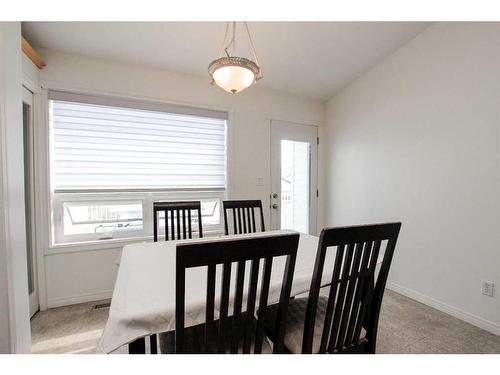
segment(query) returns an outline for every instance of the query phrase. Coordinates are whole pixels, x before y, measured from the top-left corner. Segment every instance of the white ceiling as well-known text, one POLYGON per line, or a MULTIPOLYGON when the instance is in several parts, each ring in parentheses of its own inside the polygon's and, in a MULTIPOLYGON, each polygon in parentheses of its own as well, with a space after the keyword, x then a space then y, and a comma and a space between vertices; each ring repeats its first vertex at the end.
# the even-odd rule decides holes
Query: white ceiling
MULTIPOLYGON (((265 87, 301 96, 319 99, 328 99, 344 86, 407 42, 427 27, 430 23, 418 22, 250 22, 249 26, 265 78, 259 83, 265 87)), ((220 56, 222 43, 226 26, 223 22, 22 22, 23 34, 34 46, 105 59, 166 69, 207 77, 207 68, 210 61, 220 56)), ((242 23, 237 23, 237 52, 241 55, 250 56, 247 40, 242 23)))

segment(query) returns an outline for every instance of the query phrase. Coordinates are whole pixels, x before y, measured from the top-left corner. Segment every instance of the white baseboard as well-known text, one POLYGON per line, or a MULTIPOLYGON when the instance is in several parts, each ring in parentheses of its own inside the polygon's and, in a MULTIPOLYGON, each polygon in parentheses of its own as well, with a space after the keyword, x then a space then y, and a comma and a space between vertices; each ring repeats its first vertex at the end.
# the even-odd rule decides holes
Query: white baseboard
POLYGON ((101 291, 101 292, 85 294, 74 296, 67 296, 63 297, 49 298, 47 302, 47 307, 52 308, 82 303, 96 301, 106 299, 110 299, 112 296, 112 290, 101 291))
MULTIPOLYGON (((500 336, 500 325, 462 310, 442 302, 413 290, 388 281, 386 287, 391 290, 429 306, 492 333, 496 335, 500 336)), ((113 290, 104 291, 74 296, 53 298, 49 299, 47 304, 48 308, 52 308, 81 303, 96 301, 111 298, 113 290)))
POLYGON ((415 300, 440 311, 478 327, 496 335, 500 336, 500 325, 462 310, 447 304, 408 288, 387 281, 386 288, 415 300))

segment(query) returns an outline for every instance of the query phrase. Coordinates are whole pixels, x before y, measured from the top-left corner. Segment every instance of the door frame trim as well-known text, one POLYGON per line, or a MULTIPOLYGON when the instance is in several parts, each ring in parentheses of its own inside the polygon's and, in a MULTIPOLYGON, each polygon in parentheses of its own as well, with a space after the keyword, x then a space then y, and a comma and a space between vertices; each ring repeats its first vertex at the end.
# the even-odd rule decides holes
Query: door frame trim
MULTIPOLYGON (((275 122, 288 123, 291 125, 314 127, 316 128, 316 135, 318 142, 320 135, 320 128, 319 124, 306 123, 275 118, 268 118, 269 126, 269 142, 268 146, 269 160, 269 185, 268 196, 269 218, 270 228, 272 228, 272 219, 273 215, 272 210, 272 204, 273 182, 272 177, 273 173, 272 156, 273 158, 272 149, 272 123, 275 122)), ((316 235, 318 231, 319 219, 319 197, 317 193, 314 200, 315 209, 314 214, 315 227, 313 232, 309 227, 309 232, 316 235)), ((319 191, 319 162, 320 164, 319 155, 320 155, 319 144, 316 144, 316 164, 315 168, 316 180, 315 186, 317 191, 319 191)), ((315 194, 312 190, 310 194, 315 194)))
POLYGON ((39 188, 35 189, 33 197, 34 203, 34 209, 32 213, 33 226, 32 231, 34 232, 33 243, 36 263, 37 287, 39 311, 47 310, 46 276, 45 271, 44 244, 44 231, 49 229, 43 226, 46 220, 42 220, 43 216, 43 202, 40 198, 43 190, 43 186, 39 184, 40 180, 40 175, 43 174, 43 162, 44 148, 41 144, 45 142, 42 136, 45 123, 46 112, 43 105, 45 94, 41 85, 37 80, 35 80, 23 71, 22 85, 33 93, 33 153, 35 157, 33 168, 33 184, 39 188))
MULTIPOLYGON (((26 103, 31 107, 30 114, 30 120, 28 134, 28 139, 23 138, 23 142, 28 142, 29 162, 29 171, 25 171, 25 184, 26 182, 26 172, 28 175, 29 193, 28 200, 25 196, 25 205, 29 205, 29 232, 30 240, 26 239, 26 246, 31 246, 31 260, 33 289, 33 293, 29 295, 29 302, 30 318, 40 310, 40 306, 38 274, 38 255, 36 240, 36 210, 35 187, 35 139, 34 135, 36 114, 35 109, 35 92, 23 83, 23 104, 26 103), (30 100, 26 100, 26 95, 30 95, 30 100), (32 312, 32 304, 37 305, 32 312)), ((28 289, 29 287, 29 278, 28 280, 28 289)), ((25 165, 26 168, 26 161, 24 161, 25 165)))

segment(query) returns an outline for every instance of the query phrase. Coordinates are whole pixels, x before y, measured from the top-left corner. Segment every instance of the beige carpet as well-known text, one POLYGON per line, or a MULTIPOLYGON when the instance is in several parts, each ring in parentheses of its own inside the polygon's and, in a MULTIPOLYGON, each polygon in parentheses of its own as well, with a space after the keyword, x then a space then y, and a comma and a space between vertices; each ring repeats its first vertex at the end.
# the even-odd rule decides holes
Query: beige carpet
MULTIPOLYGON (((500 353, 500 337, 490 333, 429 307, 391 291, 386 291, 381 312, 377 348, 378 353, 500 353)), ((94 305, 108 301, 101 301, 52 309, 47 311, 37 313, 31 321, 32 335, 32 353, 94 353, 98 341, 107 318, 108 308, 94 309, 94 305)), ((118 352, 127 353, 127 348, 122 348, 118 352)))
POLYGON ((87 303, 56 308, 37 313, 31 320, 32 348, 32 353, 95 353, 95 350, 108 316, 109 308, 98 309, 94 309, 95 305, 110 301, 100 301, 98 302, 87 303))

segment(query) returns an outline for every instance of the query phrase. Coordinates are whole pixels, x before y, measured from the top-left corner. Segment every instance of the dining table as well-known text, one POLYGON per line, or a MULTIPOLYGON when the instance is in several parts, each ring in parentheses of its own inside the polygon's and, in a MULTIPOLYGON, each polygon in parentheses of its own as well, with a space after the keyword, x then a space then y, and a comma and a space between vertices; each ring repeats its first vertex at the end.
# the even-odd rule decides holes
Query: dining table
MULTIPOLYGON (((175 329, 175 287, 176 247, 178 243, 195 242, 215 242, 267 236, 280 236, 298 232, 288 230, 273 230, 264 232, 169 241, 136 243, 127 245, 123 248, 109 312, 109 316, 97 347, 97 353, 110 353, 118 350, 128 344, 134 343, 148 336, 175 329)), ((310 287, 319 238, 311 234, 300 233, 291 292, 291 298, 308 292, 310 287)), ((197 268, 191 269, 186 274, 185 308, 186 312, 185 327, 204 323, 204 316, 206 297, 206 269, 197 268)), ((278 303, 285 260, 281 257, 273 261, 268 304, 278 303)), ((328 251, 322 278, 322 285, 329 285, 332 275, 335 251, 328 251)), ((383 254, 380 254, 377 263, 381 262, 383 254)), ((235 291, 231 287, 230 300, 235 291)), ((219 281, 221 272, 217 271, 217 277, 219 281)), ((237 272, 231 272, 232 276, 237 272)))

